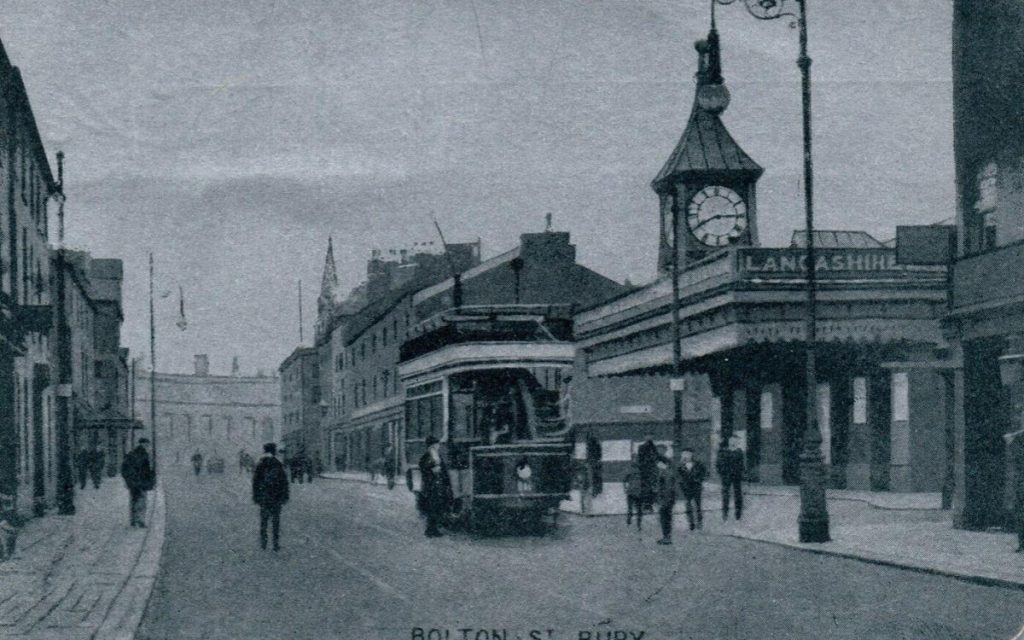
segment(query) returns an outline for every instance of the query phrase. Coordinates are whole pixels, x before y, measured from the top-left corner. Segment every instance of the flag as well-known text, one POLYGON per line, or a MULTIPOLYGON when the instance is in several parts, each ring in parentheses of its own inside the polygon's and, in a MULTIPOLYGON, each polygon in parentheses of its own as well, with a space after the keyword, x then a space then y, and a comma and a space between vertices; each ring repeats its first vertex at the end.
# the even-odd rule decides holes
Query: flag
POLYGON ((176 325, 180 330, 184 331, 187 327, 187 320, 185 315, 185 311, 183 295, 183 291, 181 287, 179 287, 179 317, 176 323, 176 325))

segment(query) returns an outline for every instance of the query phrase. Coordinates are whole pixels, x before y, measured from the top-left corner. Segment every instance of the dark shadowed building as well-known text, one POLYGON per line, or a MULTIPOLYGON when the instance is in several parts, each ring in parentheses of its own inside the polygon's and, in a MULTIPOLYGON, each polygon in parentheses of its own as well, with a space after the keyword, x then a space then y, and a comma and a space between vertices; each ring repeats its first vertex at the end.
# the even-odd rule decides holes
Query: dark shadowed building
POLYGON ((958 201, 957 221, 959 254, 954 268, 953 299, 949 328, 953 340, 952 361, 963 366, 956 373, 956 403, 957 457, 954 514, 957 526, 976 529, 1008 525, 1013 486, 1003 434, 1020 430, 1024 401, 1021 361, 1024 356, 1024 58, 1020 55, 1024 36, 1024 5, 1014 0, 956 1, 954 5, 953 60, 955 126, 954 132, 958 201))

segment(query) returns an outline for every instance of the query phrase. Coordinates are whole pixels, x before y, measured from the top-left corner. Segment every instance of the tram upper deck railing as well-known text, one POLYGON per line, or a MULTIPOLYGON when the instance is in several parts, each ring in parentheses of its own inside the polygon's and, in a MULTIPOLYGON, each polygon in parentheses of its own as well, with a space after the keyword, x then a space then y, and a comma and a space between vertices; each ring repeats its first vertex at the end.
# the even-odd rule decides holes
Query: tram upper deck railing
POLYGON ((400 347, 400 362, 404 362, 449 345, 471 342, 551 342, 568 341, 572 339, 572 305, 564 304, 555 305, 501 304, 497 305, 475 305, 449 309, 419 323, 413 330, 414 335, 400 347))

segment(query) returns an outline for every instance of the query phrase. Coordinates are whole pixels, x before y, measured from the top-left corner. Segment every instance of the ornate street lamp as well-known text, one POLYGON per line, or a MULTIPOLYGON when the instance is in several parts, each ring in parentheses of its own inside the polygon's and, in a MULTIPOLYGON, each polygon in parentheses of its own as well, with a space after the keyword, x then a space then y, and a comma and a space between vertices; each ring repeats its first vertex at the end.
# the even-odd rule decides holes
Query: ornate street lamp
MULTIPOLYGON (((815 354, 817 311, 813 207, 813 175, 812 152, 810 72, 811 60, 808 55, 806 9, 807 0, 742 0, 749 14, 760 20, 771 20, 787 17, 795 20, 799 30, 799 43, 800 51, 797 63, 801 73, 805 211, 806 221, 807 288, 806 347, 806 426, 800 458, 801 480, 801 505, 799 519, 799 538, 801 542, 826 542, 830 540, 828 515, 825 494, 825 472, 821 447, 822 441, 817 422, 816 390, 817 386, 815 354)), ((712 0, 712 17, 715 4, 730 5, 737 0, 712 0)))

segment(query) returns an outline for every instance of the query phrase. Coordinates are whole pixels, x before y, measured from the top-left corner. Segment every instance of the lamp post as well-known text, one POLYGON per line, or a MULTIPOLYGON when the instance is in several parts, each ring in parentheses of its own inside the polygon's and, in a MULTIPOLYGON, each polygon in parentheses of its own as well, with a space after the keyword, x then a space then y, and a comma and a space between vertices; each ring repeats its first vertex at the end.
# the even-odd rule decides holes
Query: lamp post
POLYGON ((65 199, 63 189, 64 152, 58 152, 58 190, 57 194, 58 214, 58 243, 56 255, 55 294, 55 305, 56 325, 54 345, 57 361, 57 391, 55 399, 55 415, 57 459, 57 475, 56 498, 58 513, 62 515, 73 515, 76 511, 72 458, 73 436, 71 430, 72 371, 71 334, 67 316, 67 300, 64 210, 65 199))
POLYGON ((150 410, 152 461, 152 467, 155 478, 157 474, 157 437, 156 418, 157 414, 156 407, 156 377, 157 373, 156 356, 154 293, 154 264, 152 251, 149 255, 149 309, 150 331, 150 358, 151 362, 150 383, 150 410))
MULTIPOLYGON (((804 191, 806 238, 807 306, 806 327, 806 428, 803 439, 803 449, 800 455, 801 485, 801 503, 799 519, 799 538, 801 542, 829 542, 829 521, 826 502, 824 462, 821 451, 822 438, 817 425, 817 383, 815 353, 817 313, 815 255, 813 209, 813 182, 810 75, 811 59, 808 54, 806 8, 807 0, 742 0, 749 14, 760 20, 771 20, 787 17, 794 19, 799 29, 799 55, 797 63, 801 73, 804 191)), ((737 0, 712 0, 712 13, 716 4, 731 5, 737 0)))

